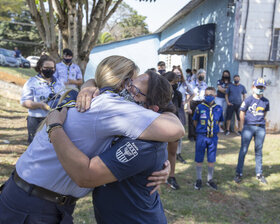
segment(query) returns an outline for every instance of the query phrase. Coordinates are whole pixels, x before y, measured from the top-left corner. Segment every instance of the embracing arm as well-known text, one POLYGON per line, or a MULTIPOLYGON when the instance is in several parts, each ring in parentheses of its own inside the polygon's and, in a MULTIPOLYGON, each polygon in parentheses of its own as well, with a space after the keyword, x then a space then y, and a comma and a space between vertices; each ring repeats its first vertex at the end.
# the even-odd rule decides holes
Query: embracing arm
POLYGON ((98 156, 94 157, 95 158, 90 159, 73 144, 62 128, 57 128, 50 132, 50 138, 56 152, 57 156, 63 167, 68 174, 71 178, 78 186, 83 187, 90 188, 100 186, 104 184, 116 181, 117 179, 98 156))
POLYGON ((139 137, 139 139, 147 140, 151 140, 165 142, 172 142, 176 141, 181 138, 185 134, 185 130, 183 126, 180 121, 175 114, 168 112, 162 114, 152 122, 152 124, 147 128, 144 131, 139 137))

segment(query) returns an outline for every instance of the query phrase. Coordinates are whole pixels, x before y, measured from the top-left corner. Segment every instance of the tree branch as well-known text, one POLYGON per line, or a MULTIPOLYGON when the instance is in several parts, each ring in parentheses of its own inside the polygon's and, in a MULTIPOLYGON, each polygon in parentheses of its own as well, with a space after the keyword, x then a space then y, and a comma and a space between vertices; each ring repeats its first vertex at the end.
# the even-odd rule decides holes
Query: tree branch
POLYGON ((46 43, 48 49, 50 46, 50 38, 51 40, 50 31, 50 27, 48 22, 47 15, 45 9, 43 0, 38 1, 40 2, 40 6, 42 15, 43 23, 46 33, 46 43))
POLYGON ((102 29, 108 20, 116 10, 117 9, 119 5, 123 0, 118 0, 115 4, 113 8, 112 8, 108 14, 107 15, 107 10, 105 13, 106 16, 103 22, 102 29))
POLYGON ((49 6, 49 14, 50 30, 50 36, 51 46, 52 50, 53 48, 57 48, 56 36, 55 29, 54 12, 52 2, 52 0, 48 0, 49 6))
POLYGON ((43 25, 43 23, 41 19, 41 16, 38 11, 36 5, 35 0, 27 0, 27 3, 29 7, 32 19, 33 19, 34 22, 35 20, 36 26, 37 28, 40 36, 44 42, 45 44, 46 42, 46 31, 43 25))

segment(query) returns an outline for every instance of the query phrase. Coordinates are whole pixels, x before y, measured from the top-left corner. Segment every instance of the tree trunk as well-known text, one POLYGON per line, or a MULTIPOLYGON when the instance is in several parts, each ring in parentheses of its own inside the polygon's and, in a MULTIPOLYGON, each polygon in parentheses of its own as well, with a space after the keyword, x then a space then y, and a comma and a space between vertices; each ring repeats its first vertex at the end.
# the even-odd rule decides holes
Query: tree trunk
MULTIPOLYGON (((86 55, 82 57, 84 59, 81 59, 80 55, 77 60, 77 63, 80 67, 84 78, 84 76, 87 64, 89 60, 89 58, 90 50, 86 55)), ((93 75, 92 73, 92 79, 93 77, 94 73, 93 75)))

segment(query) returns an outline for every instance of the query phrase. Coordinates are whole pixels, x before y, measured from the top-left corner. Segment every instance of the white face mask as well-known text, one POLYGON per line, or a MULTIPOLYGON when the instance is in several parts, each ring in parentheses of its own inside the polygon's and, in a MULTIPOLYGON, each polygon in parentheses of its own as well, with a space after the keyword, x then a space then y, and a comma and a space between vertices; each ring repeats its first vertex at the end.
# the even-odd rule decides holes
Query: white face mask
POLYGON ((253 90, 255 94, 260 95, 262 95, 264 93, 264 89, 262 89, 254 88, 253 90))

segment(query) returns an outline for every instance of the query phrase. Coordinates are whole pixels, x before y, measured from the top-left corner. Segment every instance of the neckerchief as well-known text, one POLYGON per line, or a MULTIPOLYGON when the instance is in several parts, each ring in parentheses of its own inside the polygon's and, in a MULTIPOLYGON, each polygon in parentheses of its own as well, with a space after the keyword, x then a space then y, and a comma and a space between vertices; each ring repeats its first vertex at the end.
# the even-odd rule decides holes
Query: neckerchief
POLYGON ((213 134, 214 128, 214 124, 213 113, 213 109, 216 105, 214 102, 214 104, 210 106, 207 104, 203 102, 202 104, 205 106, 207 106, 209 109, 209 117, 207 123, 207 136, 208 138, 213 137, 214 133, 213 134))
POLYGON ((49 88, 50 88, 52 93, 55 94, 54 86, 56 82, 56 78, 54 77, 52 77, 52 81, 50 83, 46 80, 43 78, 41 74, 39 74, 35 76, 39 81, 39 82, 44 83, 46 83, 49 88))

